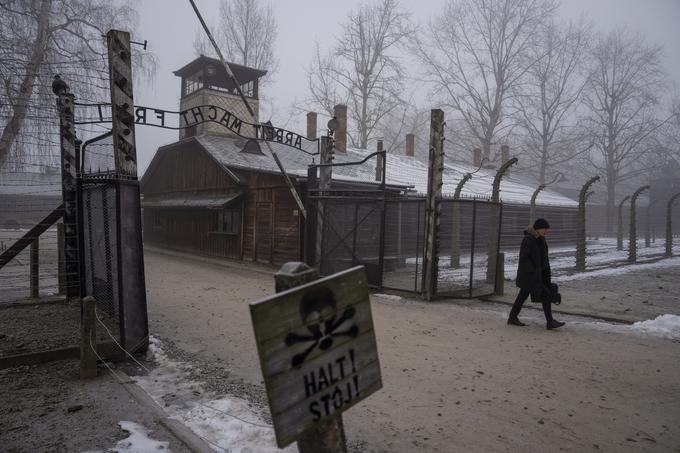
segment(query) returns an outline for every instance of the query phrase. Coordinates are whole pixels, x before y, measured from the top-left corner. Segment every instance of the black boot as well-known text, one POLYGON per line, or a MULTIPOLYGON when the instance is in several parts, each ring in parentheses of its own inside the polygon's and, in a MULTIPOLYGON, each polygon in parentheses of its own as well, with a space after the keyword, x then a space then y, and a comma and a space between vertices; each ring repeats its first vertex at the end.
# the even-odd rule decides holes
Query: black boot
POLYGON ((510 317, 507 322, 508 325, 521 326, 525 326, 526 324, 521 322, 517 317, 510 317))
POLYGON ((566 324, 563 322, 558 321, 554 320, 552 320, 547 323, 547 329, 550 330, 558 328, 563 326, 566 324))

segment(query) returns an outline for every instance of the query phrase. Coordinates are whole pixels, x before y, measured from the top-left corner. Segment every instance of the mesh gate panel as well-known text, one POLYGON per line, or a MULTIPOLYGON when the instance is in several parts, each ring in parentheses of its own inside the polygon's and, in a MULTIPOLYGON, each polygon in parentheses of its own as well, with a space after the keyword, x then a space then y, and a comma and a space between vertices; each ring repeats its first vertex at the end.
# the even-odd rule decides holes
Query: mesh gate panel
POLYGON ((487 201, 462 199, 456 200, 449 199, 440 201, 441 211, 439 241, 439 254, 437 280, 437 294, 442 296, 459 297, 472 297, 494 293, 496 255, 498 251, 498 237, 501 212, 500 204, 487 201))
POLYGON ((390 200, 386 202, 385 240, 383 286, 387 288, 406 291, 420 292, 422 287, 422 276, 423 264, 422 260, 425 231, 425 199, 414 199, 390 200))
POLYGON ((320 261, 320 272, 324 275, 329 275, 359 265, 365 266, 369 285, 380 286, 381 275, 380 270, 380 253, 382 202, 377 200, 353 199, 336 199, 328 198, 322 200, 323 208, 323 236, 320 261))
POLYGON ((102 180, 101 182, 89 182, 82 185, 83 215, 83 251, 81 255, 84 260, 83 266, 84 274, 83 296, 91 296, 96 299, 98 316, 109 329, 117 341, 121 340, 119 327, 120 323, 120 298, 118 277, 119 273, 117 252, 119 239, 116 227, 117 221, 117 198, 116 187, 113 181, 102 180))

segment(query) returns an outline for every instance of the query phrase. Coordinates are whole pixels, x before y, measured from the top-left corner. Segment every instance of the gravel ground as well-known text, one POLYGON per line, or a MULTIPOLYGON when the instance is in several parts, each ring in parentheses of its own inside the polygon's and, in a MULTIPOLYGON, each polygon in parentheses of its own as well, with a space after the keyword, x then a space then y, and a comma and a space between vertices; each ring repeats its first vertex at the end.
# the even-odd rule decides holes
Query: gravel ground
POLYGON ((107 451, 129 435, 118 426, 119 421, 133 421, 151 430, 149 437, 157 440, 170 442, 170 449, 176 453, 185 453, 189 451, 158 423, 148 411, 137 403, 124 388, 115 381, 106 370, 100 369, 100 377, 90 380, 81 380, 78 376, 78 362, 68 360, 43 365, 0 370, 0 386, 3 390, 3 396, 0 400, 0 451, 11 453, 107 451))
MULTIPOLYGON (((568 325, 557 331, 547 331, 541 313, 529 309, 521 317, 529 326, 521 328, 505 325, 508 306, 470 301, 444 301, 429 303, 392 296, 371 298, 384 388, 343 415, 347 434, 354 451, 373 452, 543 452, 548 451, 679 452, 680 434, 675 427, 680 416, 678 341, 637 334, 625 326, 600 323, 588 318, 560 316, 568 325)), ((273 277, 230 266, 221 266, 192 259, 146 252, 147 289, 152 333, 165 342, 172 340, 176 354, 202 367, 208 362, 223 370, 226 382, 241 383, 256 392, 261 388, 261 376, 247 304, 273 292, 273 277)), ((606 277, 597 284, 622 297, 640 284, 629 274, 611 284, 606 277)), ((670 282, 677 277, 677 267, 654 271, 670 282)), ((585 293, 594 283, 591 278, 576 284, 585 293)), ((261 405, 263 395, 252 395, 261 405)), ((674 287, 663 288, 672 296, 674 287)))

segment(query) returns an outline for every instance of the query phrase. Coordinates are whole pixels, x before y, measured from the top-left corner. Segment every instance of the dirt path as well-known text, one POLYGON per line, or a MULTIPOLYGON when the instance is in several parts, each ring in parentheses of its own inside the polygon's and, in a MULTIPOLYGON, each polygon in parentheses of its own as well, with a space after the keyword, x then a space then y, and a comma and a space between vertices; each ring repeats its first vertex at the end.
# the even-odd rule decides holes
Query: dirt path
MULTIPOLYGON (((603 326, 581 318, 565 318, 568 326, 558 331, 546 331, 539 312, 527 309, 521 318, 531 325, 521 328, 505 326, 506 306, 473 303, 422 303, 375 296, 372 303, 385 388, 344 415, 347 434, 355 450, 368 452, 459 451, 463 452, 628 451, 680 452, 680 380, 680 342, 635 334, 626 327, 603 326)), ((172 341, 197 360, 223 365, 226 380, 237 381, 261 389, 261 380, 247 303, 273 292, 273 277, 246 270, 238 270, 150 252, 146 256, 147 284, 152 334, 172 341)))

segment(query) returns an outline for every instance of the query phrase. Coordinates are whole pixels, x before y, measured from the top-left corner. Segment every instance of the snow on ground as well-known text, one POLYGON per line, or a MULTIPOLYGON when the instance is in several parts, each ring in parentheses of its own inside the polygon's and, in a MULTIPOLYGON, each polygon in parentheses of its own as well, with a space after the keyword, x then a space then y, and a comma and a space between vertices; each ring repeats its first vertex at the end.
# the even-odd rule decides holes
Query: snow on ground
POLYGON ((603 268, 597 270, 579 273, 561 275, 551 278, 555 282, 563 282, 597 277, 621 275, 642 270, 646 270, 660 268, 680 266, 680 256, 649 263, 634 264, 623 266, 603 268))
POLYGON ((149 352, 158 366, 150 371, 148 375, 136 377, 137 382, 156 402, 162 406, 169 416, 180 421, 211 445, 217 451, 226 451, 237 453, 295 452, 296 448, 292 446, 280 451, 276 446, 273 427, 267 424, 250 408, 250 404, 244 399, 232 397, 217 398, 204 392, 202 383, 189 380, 187 370, 191 369, 191 365, 171 360, 163 350, 161 343, 158 339, 151 337, 149 352))
MULTIPOLYGON (((133 422, 127 421, 122 421, 118 423, 121 428, 130 434, 129 437, 118 442, 115 447, 106 450, 107 453, 122 453, 126 452, 135 453, 156 453, 160 451, 170 452, 169 446, 169 442, 165 441, 158 441, 148 437, 148 430, 143 426, 133 422)), ((101 453, 99 452, 85 452, 88 453, 101 453)))
POLYGON ((616 324, 604 322, 582 322, 578 323, 593 327, 603 330, 627 334, 631 333, 641 335, 658 337, 677 341, 680 340, 680 316, 671 314, 664 314, 653 319, 636 322, 632 325, 616 324))
MULTIPOLYGON (((677 258, 667 259, 652 263, 643 263, 626 265, 628 257, 628 241, 624 241, 624 250, 616 250, 616 238, 603 238, 596 240, 591 240, 587 242, 586 272, 574 272, 576 250, 574 245, 549 247, 552 274, 554 282, 569 281, 607 275, 619 275, 647 268, 676 266, 680 263, 677 258)), ((470 254, 461 254, 460 259, 460 267, 453 269, 442 265, 439 269, 438 277, 440 282, 451 282, 464 284, 470 280, 470 254)), ((638 261, 663 257, 665 250, 665 245, 660 241, 648 247, 644 247, 644 242, 639 240, 637 253, 638 261)), ((517 249, 503 250, 505 257, 505 280, 514 280, 518 263, 519 243, 517 249)), ((485 249, 475 253, 473 279, 484 279, 486 276, 487 258, 485 249)), ((422 266, 422 257, 405 259, 406 264, 422 266)), ((440 258, 440 263, 449 263, 450 257, 443 254, 440 258)))
MULTIPOLYGON (((664 314, 648 320, 636 322, 632 324, 624 324, 601 321, 591 318, 587 318, 565 314, 556 314, 556 318, 561 321, 566 321, 567 328, 572 327, 601 330, 623 334, 632 334, 646 336, 657 337, 671 340, 680 341, 680 315, 664 314)), ((543 313, 539 309, 530 311, 524 310, 520 316, 523 321, 529 321, 533 323, 543 324, 545 320, 543 313)), ((496 313, 505 320, 507 317, 507 310, 501 309, 496 313)), ((489 312, 487 307, 484 311, 489 312)))

